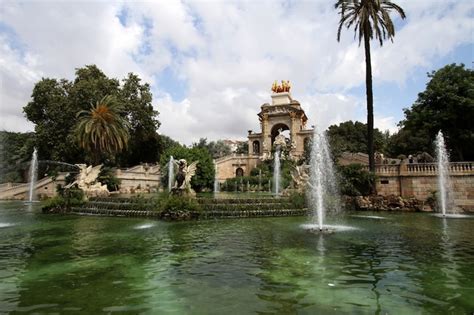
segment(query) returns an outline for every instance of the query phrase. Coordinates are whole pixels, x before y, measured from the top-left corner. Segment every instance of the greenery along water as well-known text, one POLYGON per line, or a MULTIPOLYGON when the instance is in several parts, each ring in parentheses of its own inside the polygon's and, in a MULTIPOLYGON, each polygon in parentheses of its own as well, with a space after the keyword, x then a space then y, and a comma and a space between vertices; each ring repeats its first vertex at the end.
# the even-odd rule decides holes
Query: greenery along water
POLYGON ((315 235, 300 228, 307 218, 276 218, 170 223, 138 219, 74 216, 42 215, 38 210, 19 203, 5 202, 0 204, 0 312, 73 312, 91 314, 119 311, 135 314, 141 312, 160 314, 246 314, 250 313, 351 314, 464 314, 474 311, 474 235, 472 231, 474 220, 468 219, 447 221, 424 214, 378 214, 382 219, 346 215, 339 223, 352 226, 358 229, 327 235, 315 235))

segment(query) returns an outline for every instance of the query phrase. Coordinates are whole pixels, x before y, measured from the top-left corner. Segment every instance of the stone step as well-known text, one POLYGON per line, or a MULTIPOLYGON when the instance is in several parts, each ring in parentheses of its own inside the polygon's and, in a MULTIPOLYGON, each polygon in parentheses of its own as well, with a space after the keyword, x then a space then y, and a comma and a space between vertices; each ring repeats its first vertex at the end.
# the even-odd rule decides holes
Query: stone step
POLYGON ((202 198, 198 198, 197 201, 201 204, 205 205, 206 204, 271 204, 275 204, 288 202, 289 198, 234 198, 224 199, 202 198))
POLYGON ((271 203, 264 203, 260 204, 250 203, 246 203, 244 204, 202 204, 203 211, 224 210, 232 211, 257 209, 260 210, 268 210, 289 209, 293 209, 295 208, 292 204, 288 203, 277 203, 279 204, 271 203))
POLYGON ((252 210, 230 211, 220 210, 206 211, 202 212, 200 218, 204 219, 223 218, 239 218, 262 217, 275 217, 298 216, 303 216, 308 214, 308 208, 302 209, 288 209, 266 210, 252 210))

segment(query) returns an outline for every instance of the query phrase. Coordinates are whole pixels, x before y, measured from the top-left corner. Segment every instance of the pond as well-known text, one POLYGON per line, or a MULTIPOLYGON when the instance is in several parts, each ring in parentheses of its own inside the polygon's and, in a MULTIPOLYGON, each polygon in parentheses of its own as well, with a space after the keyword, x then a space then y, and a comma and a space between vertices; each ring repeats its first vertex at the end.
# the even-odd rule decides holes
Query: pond
POLYGON ((170 314, 236 314, 269 313, 292 314, 464 314, 474 312, 474 219, 445 220, 421 213, 347 213, 336 223, 350 226, 356 229, 318 236, 300 227, 309 221, 304 217, 201 221, 172 223, 141 219, 56 215, 44 215, 39 212, 38 205, 30 206, 17 202, 1 202, 0 207, 0 312, 68 313, 73 312, 91 314, 112 312, 170 314))

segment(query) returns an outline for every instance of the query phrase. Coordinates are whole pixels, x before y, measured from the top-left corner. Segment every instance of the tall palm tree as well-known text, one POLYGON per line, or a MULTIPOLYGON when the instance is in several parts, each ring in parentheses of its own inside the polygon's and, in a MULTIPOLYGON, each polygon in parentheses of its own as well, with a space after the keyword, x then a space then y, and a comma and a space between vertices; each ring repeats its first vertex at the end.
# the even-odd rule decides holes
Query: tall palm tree
POLYGON ((126 148, 129 140, 129 123, 125 118, 121 116, 122 107, 113 96, 108 95, 103 98, 94 105, 88 110, 82 110, 77 114, 78 122, 75 128, 75 134, 80 146, 91 154, 93 163, 98 163, 103 154, 112 155, 126 148))
POLYGON ((340 18, 337 35, 337 40, 340 41, 341 31, 343 26, 349 28, 354 25, 354 36, 359 38, 359 46, 364 39, 366 71, 366 85, 367 107, 367 125, 369 166, 370 172, 375 172, 374 146, 373 135, 373 101, 372 78, 370 44, 370 40, 375 37, 379 42, 382 47, 384 40, 389 39, 392 41, 395 34, 395 29, 389 14, 392 10, 397 11, 403 20, 406 16, 405 13, 401 7, 396 4, 386 0, 338 0, 335 4, 335 8, 339 10, 340 18))

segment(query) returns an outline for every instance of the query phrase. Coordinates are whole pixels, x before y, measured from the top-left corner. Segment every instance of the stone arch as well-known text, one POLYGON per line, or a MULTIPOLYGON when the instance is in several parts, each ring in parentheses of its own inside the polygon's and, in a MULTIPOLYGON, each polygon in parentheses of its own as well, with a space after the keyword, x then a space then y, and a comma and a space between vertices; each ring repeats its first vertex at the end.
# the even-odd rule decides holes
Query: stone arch
POLYGON ((273 143, 275 139, 275 138, 279 133, 279 129, 281 129, 284 131, 289 131, 290 129, 287 124, 282 123, 278 123, 274 125, 271 130, 271 144, 273 147, 273 143))
POLYGON ((253 154, 260 154, 260 141, 256 140, 254 142, 253 140, 252 146, 253 150, 253 154))
POLYGON ((236 177, 240 177, 244 176, 244 170, 240 167, 237 168, 235 173, 236 177))

